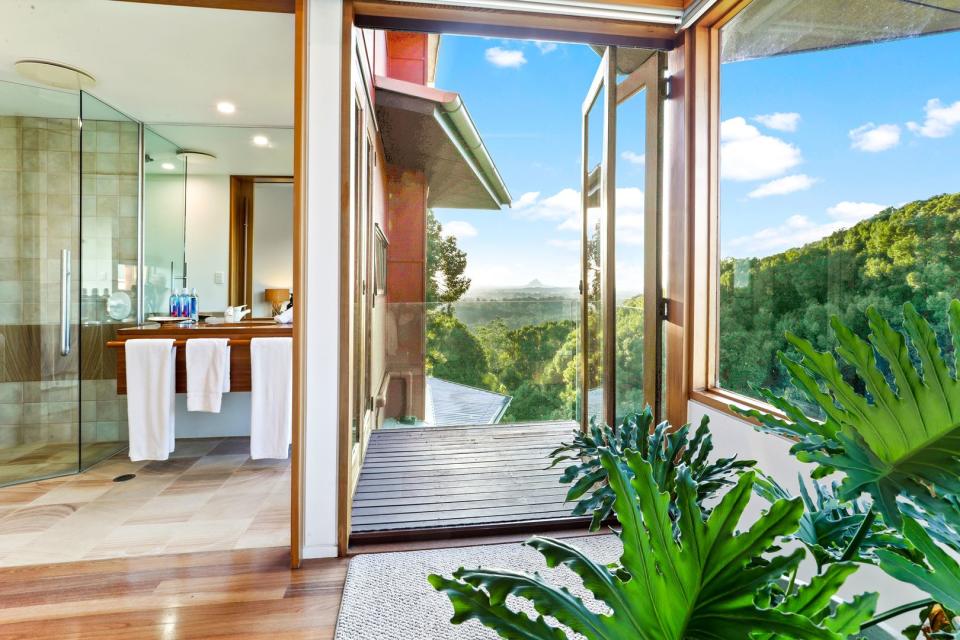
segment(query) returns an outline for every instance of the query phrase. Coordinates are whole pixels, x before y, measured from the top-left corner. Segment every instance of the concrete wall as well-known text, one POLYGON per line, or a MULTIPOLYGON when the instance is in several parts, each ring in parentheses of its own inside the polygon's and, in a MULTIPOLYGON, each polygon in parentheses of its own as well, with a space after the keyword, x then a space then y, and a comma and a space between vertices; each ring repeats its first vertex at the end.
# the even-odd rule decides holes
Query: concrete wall
POLYGON ((252 265, 252 316, 260 318, 273 317, 271 303, 265 301, 263 297, 265 288, 291 289, 293 284, 293 183, 256 183, 254 187, 254 229, 252 265))

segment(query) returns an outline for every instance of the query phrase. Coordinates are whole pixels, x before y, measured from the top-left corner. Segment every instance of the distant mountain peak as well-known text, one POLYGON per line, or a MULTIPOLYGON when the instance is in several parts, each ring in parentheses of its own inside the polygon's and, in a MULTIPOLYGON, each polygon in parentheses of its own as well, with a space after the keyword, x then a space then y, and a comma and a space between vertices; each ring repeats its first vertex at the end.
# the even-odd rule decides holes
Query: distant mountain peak
POLYGON ((537 279, 533 279, 524 286, 524 288, 544 288, 544 285, 537 279))

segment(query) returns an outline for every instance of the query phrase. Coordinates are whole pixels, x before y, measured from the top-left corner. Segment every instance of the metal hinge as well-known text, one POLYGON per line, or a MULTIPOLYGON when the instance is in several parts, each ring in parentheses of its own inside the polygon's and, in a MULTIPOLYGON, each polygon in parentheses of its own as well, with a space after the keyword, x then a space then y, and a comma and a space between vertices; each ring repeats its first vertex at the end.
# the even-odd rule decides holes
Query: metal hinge
POLYGON ((661 311, 662 315, 661 318, 666 320, 669 316, 669 311, 670 307, 668 299, 664 298, 662 301, 662 306, 661 311))
POLYGON ((662 87, 661 94, 663 98, 671 98, 671 82, 672 76, 665 74, 662 80, 662 87))

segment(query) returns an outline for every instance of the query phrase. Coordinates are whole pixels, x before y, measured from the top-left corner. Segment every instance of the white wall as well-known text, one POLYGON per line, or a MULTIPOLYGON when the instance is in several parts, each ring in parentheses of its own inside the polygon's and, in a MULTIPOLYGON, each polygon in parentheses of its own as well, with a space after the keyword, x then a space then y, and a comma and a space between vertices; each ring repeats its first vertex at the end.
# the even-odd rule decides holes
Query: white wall
POLYGON ((292 260, 293 238, 293 183, 256 183, 254 187, 254 210, 252 272, 253 317, 272 317, 271 303, 264 301, 263 295, 266 288, 291 289, 293 284, 293 264, 292 260))
POLYGON ((186 394, 177 394, 175 409, 175 430, 177 438, 203 438, 237 436, 249 436, 251 427, 251 401, 249 392, 231 392, 223 395, 220 413, 188 412, 186 408, 186 394))
MULTIPOLYGON (((771 476, 794 495, 798 495, 798 472, 810 486, 809 476, 814 466, 797 461, 789 452, 791 443, 785 439, 758 432, 748 423, 695 402, 690 402, 688 408, 688 420, 696 426, 705 414, 710 417, 710 426, 715 446, 715 457, 736 455, 741 459, 752 459, 758 462, 758 467, 771 476)), ((879 593, 878 612, 887 610, 898 605, 924 598, 926 594, 912 586, 894 580, 874 566, 862 566, 846 582, 840 594, 847 598, 860 592, 875 591, 879 593)), ((767 503, 754 495, 744 517, 747 523, 757 516, 767 503)), ((891 630, 899 630, 916 621, 916 614, 912 613, 892 620, 888 625, 891 630)), ((815 566, 809 558, 801 570, 801 577, 809 578, 815 571, 815 566)))
POLYGON ((340 81, 342 0, 309 0, 307 48, 308 102, 306 118, 308 153, 306 172, 306 209, 302 231, 304 240, 303 267, 307 289, 296 294, 297 315, 306 349, 302 387, 310 392, 304 395, 304 558, 334 556, 337 552, 337 501, 339 297, 340 161, 339 155, 340 123, 340 81))
POLYGON ((229 217, 230 177, 225 175, 189 175, 187 183, 186 208, 186 260, 188 264, 188 286, 198 288, 199 308, 201 312, 222 312, 228 303, 229 217), (215 283, 215 275, 218 271, 223 274, 222 284, 215 283))

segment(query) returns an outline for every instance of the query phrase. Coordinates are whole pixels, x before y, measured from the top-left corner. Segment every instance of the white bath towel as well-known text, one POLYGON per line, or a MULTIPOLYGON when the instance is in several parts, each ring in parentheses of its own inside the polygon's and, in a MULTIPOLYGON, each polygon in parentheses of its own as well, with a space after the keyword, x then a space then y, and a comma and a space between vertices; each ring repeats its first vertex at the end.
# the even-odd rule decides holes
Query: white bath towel
POLYGON ((219 413, 221 408, 222 394, 230 391, 230 355, 229 338, 191 338, 186 341, 187 407, 187 411, 193 411, 219 413))
POLYGON ((125 360, 127 391, 127 405, 129 429, 129 455, 131 460, 166 460, 175 447, 175 414, 174 410, 175 394, 175 365, 176 349, 173 339, 130 339, 125 342, 125 360))
POLYGON ((266 458, 287 458, 292 436, 292 339, 287 337, 252 338, 250 345, 251 360, 251 457, 255 459, 266 458))

